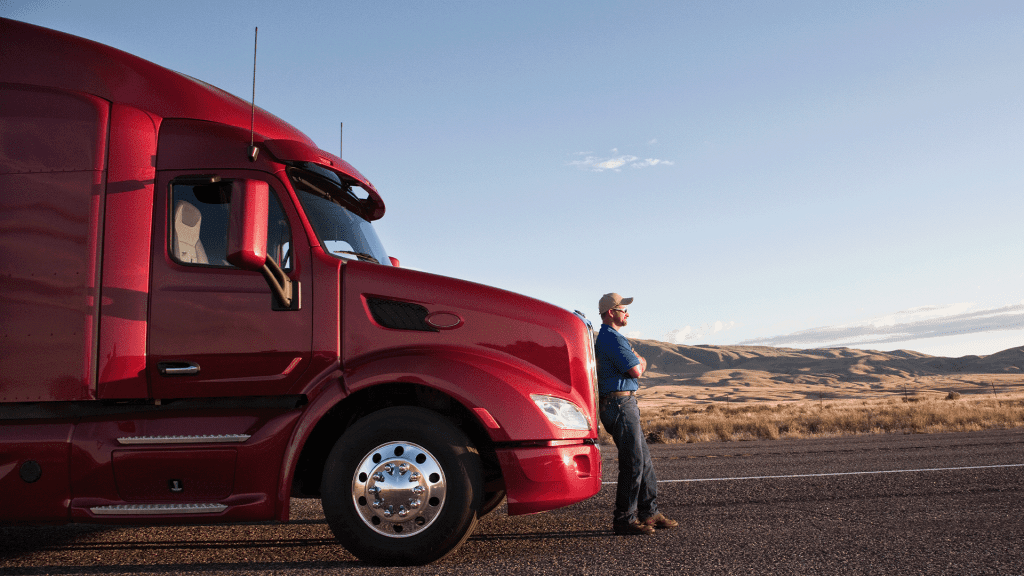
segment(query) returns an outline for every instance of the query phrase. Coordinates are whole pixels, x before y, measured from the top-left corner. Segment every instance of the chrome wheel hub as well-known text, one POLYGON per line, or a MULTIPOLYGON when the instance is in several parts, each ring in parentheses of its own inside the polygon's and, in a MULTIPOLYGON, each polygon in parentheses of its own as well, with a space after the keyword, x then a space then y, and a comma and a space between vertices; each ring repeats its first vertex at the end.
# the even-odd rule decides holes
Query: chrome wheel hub
POLYGON ((379 446, 367 454, 356 468, 352 482, 352 493, 356 510, 365 524, 380 535, 397 538, 409 537, 427 528, 436 518, 444 506, 446 491, 446 484, 443 470, 433 455, 421 446, 407 442, 393 442, 379 446))

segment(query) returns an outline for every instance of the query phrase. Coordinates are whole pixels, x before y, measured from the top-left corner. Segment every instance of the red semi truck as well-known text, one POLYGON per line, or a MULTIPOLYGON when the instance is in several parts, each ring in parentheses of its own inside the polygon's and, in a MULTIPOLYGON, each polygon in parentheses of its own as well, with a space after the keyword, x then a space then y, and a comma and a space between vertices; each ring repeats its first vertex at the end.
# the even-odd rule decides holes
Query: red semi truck
POLYGON ((0 522, 7 524, 89 523, 140 524, 288 521, 290 498, 320 498, 329 525, 341 543, 362 560, 380 563, 427 563, 458 549, 482 516, 507 500, 509 515, 536 513, 582 501, 599 491, 601 474, 591 329, 581 316, 539 301, 495 288, 398 267, 378 240, 371 223, 384 215, 384 202, 372 184, 346 161, 320 149, 294 126, 212 86, 96 42, 7 19, 0 19, 0 439, 0 522))

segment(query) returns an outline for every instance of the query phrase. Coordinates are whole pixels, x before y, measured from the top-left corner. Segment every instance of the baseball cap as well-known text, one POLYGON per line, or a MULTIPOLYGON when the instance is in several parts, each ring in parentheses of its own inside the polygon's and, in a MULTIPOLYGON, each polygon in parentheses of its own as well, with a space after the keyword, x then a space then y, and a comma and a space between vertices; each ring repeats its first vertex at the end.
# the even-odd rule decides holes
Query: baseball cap
POLYGON ((620 295, 616 293, 609 293, 602 296, 599 302, 599 314, 603 314, 609 310, 620 305, 628 305, 633 302, 634 298, 624 298, 620 295))

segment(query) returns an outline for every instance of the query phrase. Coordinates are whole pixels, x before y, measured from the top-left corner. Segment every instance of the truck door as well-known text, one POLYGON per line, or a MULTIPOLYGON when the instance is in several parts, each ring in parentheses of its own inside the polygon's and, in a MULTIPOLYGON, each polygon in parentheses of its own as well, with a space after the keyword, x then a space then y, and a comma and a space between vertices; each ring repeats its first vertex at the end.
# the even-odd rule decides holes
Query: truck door
POLYGON ((268 174, 234 171, 215 174, 160 173, 157 180, 157 198, 149 327, 149 352, 147 365, 152 397, 159 399, 198 397, 265 396, 289 394, 311 359, 312 305, 309 260, 310 248, 281 182, 268 174), (299 301, 288 310, 280 309, 264 277, 260 273, 238 269, 227 262, 227 239, 232 180, 238 178, 265 180, 270 185, 267 254, 277 262, 298 289, 299 301))

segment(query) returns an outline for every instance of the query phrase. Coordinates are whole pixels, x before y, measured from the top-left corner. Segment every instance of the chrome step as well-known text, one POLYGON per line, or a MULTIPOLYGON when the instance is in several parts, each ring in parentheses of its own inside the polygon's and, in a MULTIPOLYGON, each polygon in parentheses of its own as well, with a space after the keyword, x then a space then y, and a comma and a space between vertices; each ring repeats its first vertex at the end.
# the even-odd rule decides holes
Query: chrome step
POLYGON ((223 504, 207 503, 183 503, 181 504, 134 504, 101 506, 90 508, 91 513, 98 515, 151 515, 174 514, 209 514, 222 512, 229 507, 223 504))
POLYGON ((242 434, 226 434, 224 435, 191 435, 169 436, 144 436, 122 437, 117 439, 119 444, 124 445, 150 445, 173 444, 208 443, 243 443, 249 439, 252 435, 242 434))

